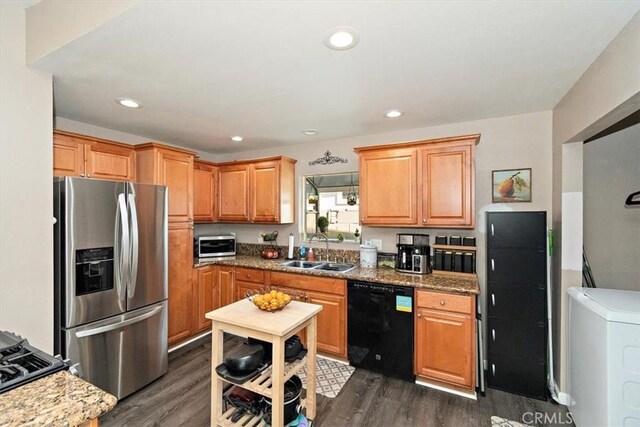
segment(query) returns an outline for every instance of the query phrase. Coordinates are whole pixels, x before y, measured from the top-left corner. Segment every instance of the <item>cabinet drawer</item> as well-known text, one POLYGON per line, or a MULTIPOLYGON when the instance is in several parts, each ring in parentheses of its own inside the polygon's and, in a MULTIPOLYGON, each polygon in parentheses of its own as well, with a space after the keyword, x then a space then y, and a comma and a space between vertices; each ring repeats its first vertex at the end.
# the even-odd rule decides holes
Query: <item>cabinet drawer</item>
POLYGON ((276 272, 270 272, 270 286, 281 286, 310 291, 316 291, 338 295, 345 295, 346 281, 338 279, 332 279, 308 275, 276 272))
POLYGON ((487 378, 489 387, 503 390, 536 398, 546 399, 546 364, 544 358, 531 358, 512 355, 503 355, 488 353, 488 373, 487 378))
POLYGON ((424 308, 470 314, 474 313, 473 312, 474 297, 470 296, 458 295, 423 291, 417 291, 417 307, 424 308))
POLYGON ((526 285, 532 285, 545 284, 547 279, 546 267, 547 265, 546 249, 510 249, 498 248, 500 249, 489 248, 487 252, 487 273, 488 281, 493 282, 511 282, 520 283, 526 285))
POLYGON ((489 317, 488 322, 487 337, 489 352, 496 354, 505 354, 518 355, 522 357, 527 357, 544 358, 546 353, 546 321, 522 320, 498 319, 489 317))
POLYGON ((545 321, 547 317, 546 288, 546 284, 529 285, 525 285, 519 282, 508 283, 498 282, 488 282, 488 312, 490 317, 505 319, 520 320, 545 321))
POLYGON ((265 273, 263 270, 259 270, 243 268, 235 268, 235 276, 236 280, 265 284, 265 273))

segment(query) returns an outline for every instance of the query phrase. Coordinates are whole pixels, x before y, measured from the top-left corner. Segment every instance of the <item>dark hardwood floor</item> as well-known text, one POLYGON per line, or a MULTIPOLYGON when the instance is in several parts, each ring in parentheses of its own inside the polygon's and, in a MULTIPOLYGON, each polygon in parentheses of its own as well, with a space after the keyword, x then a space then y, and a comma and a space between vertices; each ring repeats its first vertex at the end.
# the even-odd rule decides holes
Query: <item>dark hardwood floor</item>
MULTIPOLYGON (((566 407, 490 389, 476 401, 390 378, 358 368, 338 396, 334 400, 318 394, 317 415, 314 426, 332 427, 351 426, 409 427, 414 426, 490 426, 492 415, 532 425, 546 426, 567 425, 566 407), (537 412, 539 423, 534 422, 537 412)), ((100 421, 103 426, 210 426, 210 409, 211 344, 209 340, 187 349, 181 349, 170 354, 168 374, 131 396, 120 401, 115 409, 101 417, 100 421)), ((241 341, 236 338, 225 339, 226 351, 241 341)))

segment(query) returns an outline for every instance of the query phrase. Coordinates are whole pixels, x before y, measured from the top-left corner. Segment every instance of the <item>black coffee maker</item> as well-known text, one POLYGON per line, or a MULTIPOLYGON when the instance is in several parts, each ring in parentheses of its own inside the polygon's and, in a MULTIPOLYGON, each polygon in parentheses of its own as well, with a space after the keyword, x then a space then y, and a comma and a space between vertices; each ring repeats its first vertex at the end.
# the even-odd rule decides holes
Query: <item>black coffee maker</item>
POLYGON ((396 270, 402 272, 421 274, 428 274, 432 273, 430 257, 429 235, 425 234, 397 234, 397 247, 398 253, 396 265, 396 270))

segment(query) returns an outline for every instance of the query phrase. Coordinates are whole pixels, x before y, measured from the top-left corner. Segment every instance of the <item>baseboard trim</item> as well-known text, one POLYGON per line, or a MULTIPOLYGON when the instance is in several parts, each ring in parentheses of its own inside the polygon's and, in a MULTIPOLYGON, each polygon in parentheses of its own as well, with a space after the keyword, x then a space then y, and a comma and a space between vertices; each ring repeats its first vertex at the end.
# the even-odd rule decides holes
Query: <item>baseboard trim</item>
POLYGON ((477 400, 477 392, 467 392, 456 388, 452 388, 427 381, 423 379, 416 379, 415 384, 419 385, 445 392, 467 398, 474 400, 477 400))
POLYGON ((568 393, 560 392, 559 391, 558 396, 559 401, 558 403, 562 404, 568 407, 572 406, 571 405, 571 398, 569 394, 568 393))
POLYGON ((191 338, 176 345, 168 349, 168 353, 171 353, 182 348, 195 342, 209 335, 211 335, 212 331, 207 331, 203 333, 201 333, 201 334, 191 338))

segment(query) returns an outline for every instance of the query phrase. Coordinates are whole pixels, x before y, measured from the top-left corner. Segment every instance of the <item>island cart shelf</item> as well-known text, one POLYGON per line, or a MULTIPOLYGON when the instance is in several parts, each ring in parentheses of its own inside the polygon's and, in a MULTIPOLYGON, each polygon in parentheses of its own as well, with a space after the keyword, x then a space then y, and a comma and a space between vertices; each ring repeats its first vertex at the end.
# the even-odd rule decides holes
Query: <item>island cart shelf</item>
POLYGON ((280 311, 274 312, 260 311, 247 298, 205 314, 207 318, 212 320, 212 383, 211 406, 211 426, 232 426, 255 427, 267 426, 261 416, 246 414, 234 423, 231 419, 235 412, 235 407, 223 412, 223 392, 225 380, 215 373, 215 367, 223 362, 224 332, 249 337, 272 343, 273 349, 271 366, 256 377, 238 386, 270 398, 272 402, 272 426, 284 426, 284 383, 305 366, 307 371, 307 397, 301 403, 306 410, 306 417, 311 420, 315 418, 316 406, 316 362, 317 340, 317 315, 323 308, 319 305, 293 301, 280 311), (285 363, 284 356, 284 342, 304 327, 307 334, 307 356, 301 360, 285 363))

